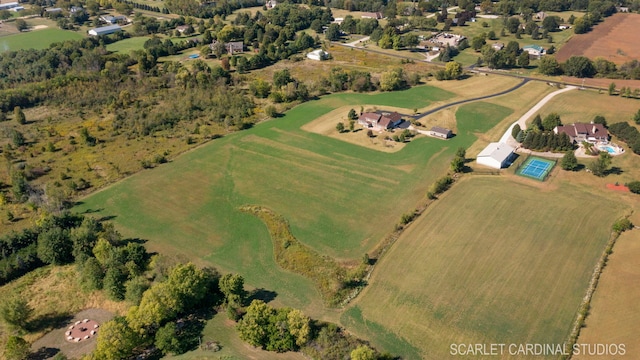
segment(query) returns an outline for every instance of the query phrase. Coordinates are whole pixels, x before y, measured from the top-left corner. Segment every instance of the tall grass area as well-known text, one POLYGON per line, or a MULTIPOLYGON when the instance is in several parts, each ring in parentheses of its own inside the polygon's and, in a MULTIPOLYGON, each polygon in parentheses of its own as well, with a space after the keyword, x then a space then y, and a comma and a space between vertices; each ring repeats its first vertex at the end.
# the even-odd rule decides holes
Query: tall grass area
POLYGON ((611 224, 628 210, 626 206, 588 188, 561 182, 555 191, 546 191, 499 176, 481 177, 466 177, 427 209, 403 235, 377 266, 370 285, 355 303, 362 315, 356 316, 350 311, 345 312, 341 323, 352 324, 351 330, 362 336, 369 336, 375 346, 385 347, 387 341, 368 327, 367 323, 376 323, 419 349, 422 358, 448 358, 451 343, 516 343, 561 344, 567 340, 578 308, 584 295, 594 268, 609 239, 611 224))
MULTIPOLYGON (((65 30, 50 28, 5 36, 0 38, 0 52, 5 51, 15 51, 23 49, 45 49, 49 47, 49 45, 55 42, 62 42, 68 40, 77 40, 84 37, 81 33, 65 30)), ((12 24, 3 26, 13 26, 12 24)))
POLYGON ((391 231, 402 214, 424 198, 427 187, 445 172, 456 149, 469 146, 475 139, 474 131, 498 122, 511 110, 495 105, 492 116, 478 117, 477 123, 461 123, 457 136, 449 141, 427 138, 415 139, 401 151, 393 154, 380 152, 301 130, 302 125, 340 106, 366 104, 390 105, 409 108, 428 106, 431 102, 444 100, 454 95, 434 87, 424 86, 405 91, 372 95, 358 94, 337 94, 300 105, 281 118, 260 124, 254 128, 216 140, 178 158, 170 164, 141 173, 85 199, 76 210, 96 212, 95 216, 110 216, 124 235, 148 239, 151 250, 177 254, 216 265, 222 270, 238 272, 244 275, 248 284, 277 292, 276 302, 306 310, 312 316, 323 307, 318 292, 309 280, 281 269, 275 262, 269 234, 260 220, 237 209, 244 204, 257 204, 271 209, 289 222, 293 236, 305 245, 338 261, 360 259, 391 231))

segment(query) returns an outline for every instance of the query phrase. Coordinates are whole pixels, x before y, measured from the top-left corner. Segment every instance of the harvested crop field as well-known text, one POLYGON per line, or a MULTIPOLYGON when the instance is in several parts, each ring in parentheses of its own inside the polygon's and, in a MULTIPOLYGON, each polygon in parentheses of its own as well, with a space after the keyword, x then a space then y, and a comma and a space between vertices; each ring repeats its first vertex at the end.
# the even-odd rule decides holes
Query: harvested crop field
POLYGON ((592 31, 588 33, 579 35, 574 35, 558 52, 556 56, 558 61, 565 61, 570 57, 576 55, 583 55, 593 59, 600 57, 613 62, 619 64, 635 59, 640 59, 640 49, 637 45, 640 40, 640 14, 620 13, 607 18, 604 22, 594 26, 592 31))
POLYGON ((585 188, 563 183, 555 191, 543 191, 527 185, 515 183, 503 176, 485 177, 466 177, 426 210, 406 231, 377 266, 369 285, 341 319, 342 323, 355 333, 371 340, 374 346, 411 359, 450 359, 450 344, 532 343, 545 344, 561 344, 566 341, 595 264, 609 238, 609 226, 626 211, 624 205, 585 188), (579 205, 584 197, 594 201, 587 207, 579 205))

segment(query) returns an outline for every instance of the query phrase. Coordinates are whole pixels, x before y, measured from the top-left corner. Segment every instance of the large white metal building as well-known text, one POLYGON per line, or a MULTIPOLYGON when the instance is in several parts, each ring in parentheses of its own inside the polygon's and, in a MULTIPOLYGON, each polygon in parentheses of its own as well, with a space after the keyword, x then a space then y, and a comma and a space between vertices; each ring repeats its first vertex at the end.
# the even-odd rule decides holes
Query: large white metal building
POLYGON ((512 155, 514 151, 514 148, 504 143, 499 143, 495 142, 490 144, 477 155, 476 163, 497 169, 500 169, 507 166, 512 155))

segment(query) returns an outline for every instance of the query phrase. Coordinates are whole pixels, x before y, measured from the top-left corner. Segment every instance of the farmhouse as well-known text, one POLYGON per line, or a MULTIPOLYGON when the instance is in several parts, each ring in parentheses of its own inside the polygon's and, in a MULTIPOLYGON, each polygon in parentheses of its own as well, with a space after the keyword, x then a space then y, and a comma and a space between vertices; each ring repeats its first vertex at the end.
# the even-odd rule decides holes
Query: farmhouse
POLYGON ((382 19, 383 18, 383 14, 380 12, 366 12, 361 15, 361 18, 382 19))
POLYGON ((591 143, 604 142, 609 142, 609 134, 607 129, 601 124, 597 124, 575 123, 576 124, 561 126, 557 126, 553 129, 555 134, 560 134, 564 133, 568 135, 572 142, 579 143, 586 141, 591 143))
POLYGON ((390 113, 388 112, 379 111, 375 112, 369 112, 363 113, 359 118, 357 122, 365 128, 381 131, 384 130, 391 129, 399 125, 402 121, 402 116, 396 112, 390 113))
POLYGON ((538 45, 527 45, 522 48, 524 52, 525 51, 528 52, 530 56, 538 57, 538 58, 545 53, 545 49, 538 45))
POLYGON ((448 129, 435 126, 429 130, 428 135, 431 136, 446 139, 450 138, 453 135, 451 130, 449 129, 448 129))
POLYGON ((120 21, 126 21, 127 19, 125 16, 121 15, 116 16, 108 15, 102 15, 99 19, 106 23, 111 24, 115 24, 119 22, 120 21))
POLYGON ((176 30, 181 34, 183 34, 189 29, 190 25, 182 25, 178 26, 174 29, 176 30))
POLYGON ((0 10, 6 10, 18 7, 19 5, 19 3, 17 2, 8 2, 10 3, 0 4, 0 10))
POLYGON ((106 35, 121 31, 122 30, 120 26, 118 25, 111 25, 107 26, 96 28, 91 29, 88 31, 89 35, 96 36, 106 35))
MULTIPOLYGON (((238 41, 234 42, 229 42, 224 44, 225 48, 227 52, 228 53, 232 55, 236 53, 243 53, 244 51, 244 45, 243 41, 238 41)), ((213 40, 211 44, 209 46, 213 51, 215 47, 215 46, 218 42, 217 40, 213 40)))
POLYGON ((492 48, 497 51, 499 51, 503 49, 504 48, 504 44, 500 42, 496 42, 492 44, 492 48))
POLYGON ((478 154, 476 161, 479 164, 498 169, 500 169, 507 166, 514 151, 514 148, 504 143, 499 143, 495 142, 490 144, 478 154))
POLYGON ((329 53, 321 49, 320 49, 309 52, 306 56, 308 59, 320 61, 325 60, 329 58, 329 53))

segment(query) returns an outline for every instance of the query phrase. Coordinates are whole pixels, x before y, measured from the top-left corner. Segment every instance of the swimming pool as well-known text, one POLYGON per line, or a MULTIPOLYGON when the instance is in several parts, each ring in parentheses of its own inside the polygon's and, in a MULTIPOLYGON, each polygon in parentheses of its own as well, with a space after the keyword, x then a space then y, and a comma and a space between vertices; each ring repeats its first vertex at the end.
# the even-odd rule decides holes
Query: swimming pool
POLYGON ((611 154, 615 154, 616 152, 616 151, 613 147, 609 146, 598 146, 599 150, 607 151, 607 152, 611 154))

